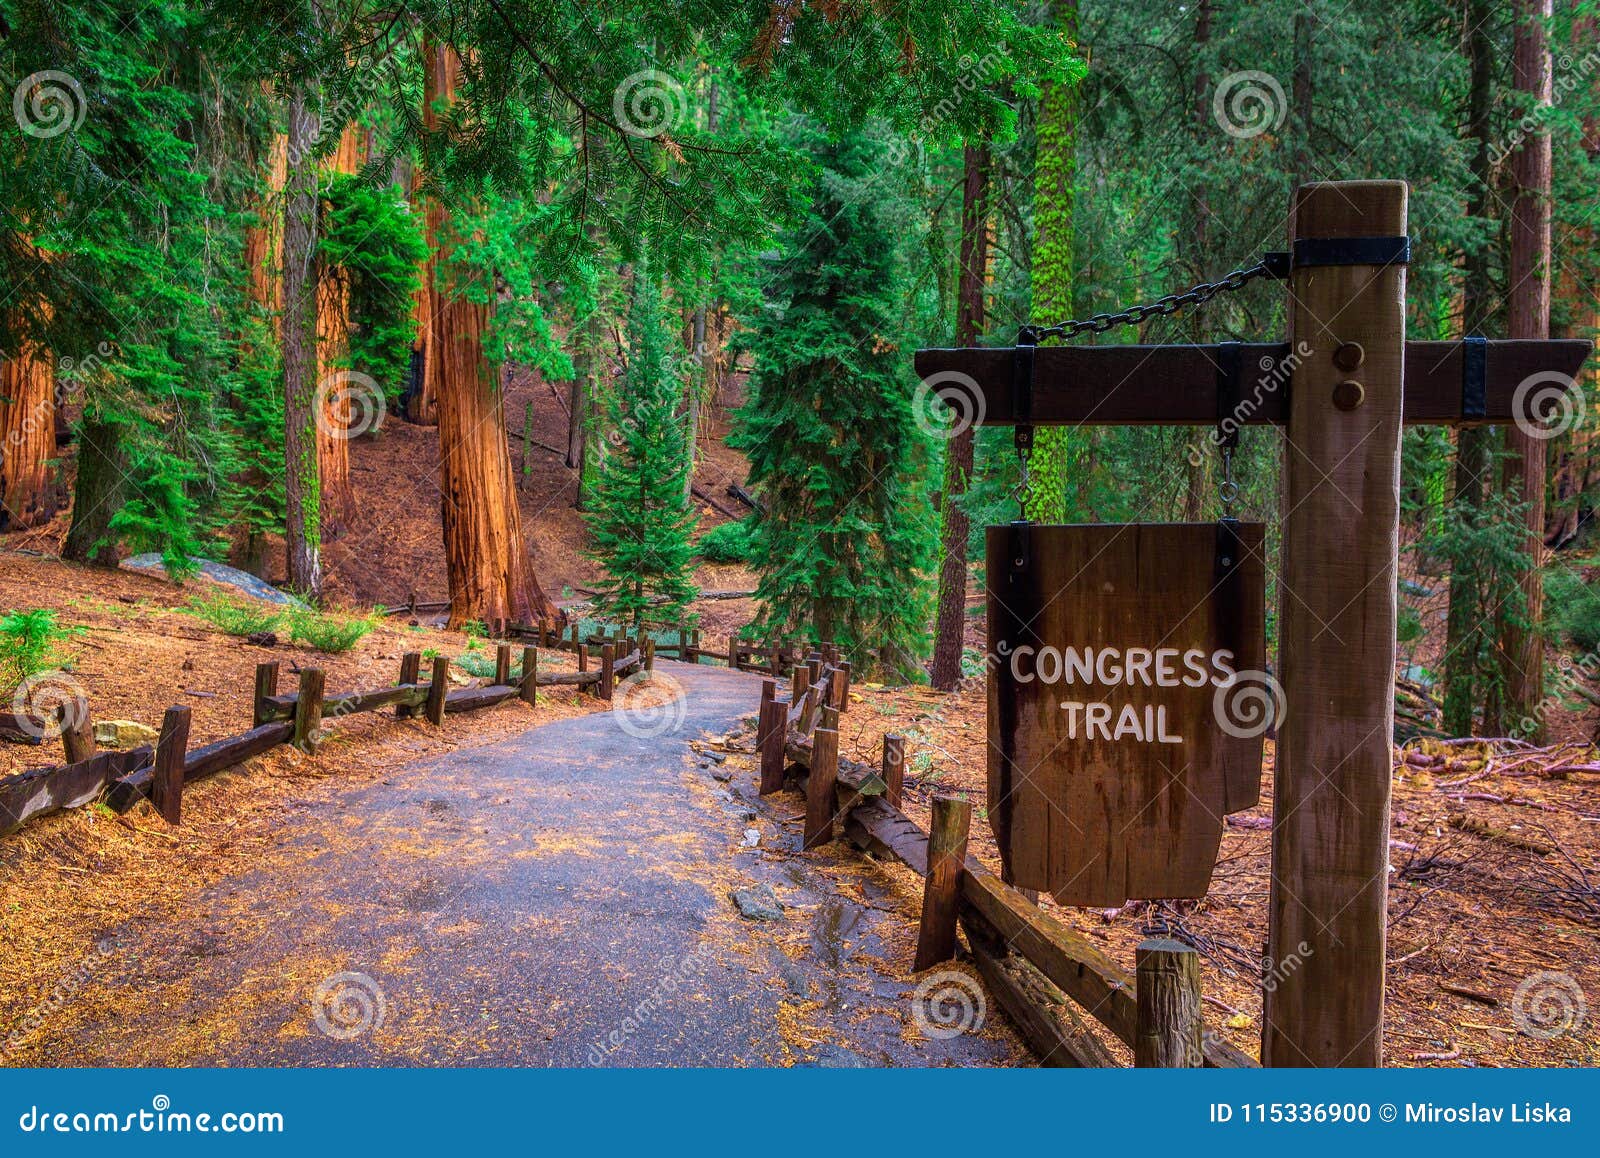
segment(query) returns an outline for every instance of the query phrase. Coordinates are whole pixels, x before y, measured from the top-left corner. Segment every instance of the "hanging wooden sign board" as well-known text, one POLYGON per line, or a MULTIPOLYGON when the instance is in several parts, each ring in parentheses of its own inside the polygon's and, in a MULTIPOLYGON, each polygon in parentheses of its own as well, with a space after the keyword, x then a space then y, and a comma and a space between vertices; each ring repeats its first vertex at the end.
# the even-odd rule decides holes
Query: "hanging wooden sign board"
POLYGON ((1009 884, 1048 892, 1065 904, 1112 908, 1129 900, 1201 896, 1207 890, 1226 814, 1254 806, 1259 800, 1263 739, 1281 705, 1281 691, 1265 672, 1263 524, 1232 523, 1057 526, 1021 524, 987 528, 988 626, 992 662, 988 681, 988 810, 1009 884))

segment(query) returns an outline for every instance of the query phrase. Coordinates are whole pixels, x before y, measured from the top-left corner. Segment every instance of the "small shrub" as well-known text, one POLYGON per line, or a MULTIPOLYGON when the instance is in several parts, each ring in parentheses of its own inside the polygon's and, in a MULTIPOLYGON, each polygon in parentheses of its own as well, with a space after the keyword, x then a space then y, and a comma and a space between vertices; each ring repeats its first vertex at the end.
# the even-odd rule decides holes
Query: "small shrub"
POLYGON ((453 661, 454 665, 469 675, 479 678, 490 678, 495 674, 496 662, 494 658, 480 653, 470 652, 457 656, 453 661))
POLYGON ((59 647, 66 639, 83 633, 84 629, 64 626, 57 621, 56 612, 50 609, 13 610, 0 618, 0 688, 9 693, 29 678, 48 668, 60 666, 59 647))
POLYGON ((217 592, 192 598, 186 610, 226 634, 242 637, 276 630, 285 612, 278 606, 230 596, 221 592, 217 592))
POLYGON ((1556 640, 1568 642, 1585 655, 1600 650, 1600 587, 1584 583, 1578 574, 1563 566, 1549 568, 1544 578, 1545 604, 1547 627, 1556 640))
POLYGON ((740 520, 723 524, 707 532, 699 541, 697 548, 700 555, 708 561, 718 563, 749 563, 754 556, 753 525, 750 520, 740 520))
POLYGON ((336 654, 348 651, 377 626, 377 616, 370 614, 363 616, 349 616, 306 609, 295 609, 288 612, 289 630, 291 641, 325 653, 336 654))

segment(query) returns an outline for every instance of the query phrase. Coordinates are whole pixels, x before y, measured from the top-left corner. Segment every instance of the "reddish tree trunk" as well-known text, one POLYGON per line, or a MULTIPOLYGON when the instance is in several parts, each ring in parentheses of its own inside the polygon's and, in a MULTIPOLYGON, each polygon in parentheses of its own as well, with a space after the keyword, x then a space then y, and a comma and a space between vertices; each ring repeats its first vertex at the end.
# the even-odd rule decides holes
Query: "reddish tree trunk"
POLYGON ((55 379, 53 358, 48 351, 30 342, 25 342, 16 358, 0 360, 0 530, 26 528, 48 520, 58 507, 57 494, 50 477, 49 463, 55 452, 55 379))
MULTIPOLYGON (((321 508, 323 539, 336 538, 343 530, 356 506, 350 475, 349 432, 353 406, 360 407, 361 401, 353 402, 340 377, 349 350, 349 282, 343 271, 319 263, 317 275, 317 328, 318 404, 322 413, 318 425, 318 455, 321 478, 321 508)), ((357 173, 364 159, 364 134, 354 125, 346 125, 342 131, 338 147, 324 168, 329 177, 357 173)), ((349 367, 359 373, 362 367, 349 367)))
MULTIPOLYGON (((931 675, 932 686, 941 690, 953 689, 961 677, 967 580, 967 555, 970 521, 962 505, 973 467, 975 429, 970 422, 947 445, 942 501, 943 522, 936 636, 931 675)), ((988 262, 987 196, 989 156, 985 146, 966 147, 957 303, 956 345, 975 346, 984 324, 984 296, 988 262)))
MULTIPOLYGON (((1514 195, 1511 208, 1509 335, 1512 339, 1543 339, 1549 337, 1552 151, 1550 136, 1542 125, 1527 134, 1513 160, 1514 195)), ((1525 547, 1531 560, 1522 582, 1527 623, 1537 626, 1542 614, 1542 575, 1547 441, 1513 425, 1505 427, 1505 484, 1512 497, 1528 505, 1525 547)), ((1505 705, 1513 725, 1525 719, 1537 723, 1536 709, 1543 696, 1543 645, 1538 630, 1515 624, 1507 617, 1501 621, 1501 651, 1505 681, 1505 705)), ((1546 26, 1551 14, 1551 0, 1518 0, 1513 57, 1514 86, 1540 106, 1551 103, 1552 76, 1546 26)))
MULTIPOLYGON (((488 328, 491 304, 469 300, 462 292, 471 273, 434 254, 431 326, 427 348, 427 376, 436 384, 443 526, 451 606, 449 626, 454 629, 478 619, 496 629, 507 621, 526 622, 556 621, 560 614, 538 585, 524 544, 505 423, 503 398, 484 352, 483 339, 488 328)), ((437 127, 436 103, 454 97, 461 63, 452 48, 430 41, 426 49, 425 107, 430 129, 437 127)), ((448 244, 451 233, 449 212, 434 198, 426 210, 430 237, 448 244)))

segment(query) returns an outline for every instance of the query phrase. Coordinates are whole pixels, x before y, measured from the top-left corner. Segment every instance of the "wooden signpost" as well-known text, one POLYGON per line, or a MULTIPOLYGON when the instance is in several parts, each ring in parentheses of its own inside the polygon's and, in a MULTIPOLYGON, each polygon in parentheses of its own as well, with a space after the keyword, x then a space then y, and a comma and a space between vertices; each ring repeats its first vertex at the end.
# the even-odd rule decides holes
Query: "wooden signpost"
MULTIPOLYGON (((1019 425, 1276 425, 1284 427, 1285 475, 1278 672, 1286 704, 1277 743, 1267 971, 1276 977, 1265 1004, 1261 1061, 1268 1065, 1381 1065, 1399 506, 1399 451, 1402 423, 1539 423, 1563 401, 1546 386, 1559 376, 1573 388, 1592 344, 1583 340, 1406 342, 1407 188, 1403 182, 1375 181, 1304 185, 1295 195, 1292 251, 1254 272, 1287 278, 1291 302, 1289 342, 1269 345, 1040 347, 920 351, 917 373, 958 412, 980 423, 1019 425), (1249 367, 1248 382, 1223 371, 1229 366, 1249 367)), ((1102 807, 1112 828, 1141 824, 1126 811, 1140 802, 1175 809, 1178 795, 1155 786, 1141 752, 1151 731, 1165 745, 1159 715, 1146 724, 1142 708, 1161 703, 1140 684, 1139 739, 1116 707, 1110 741, 1098 727, 1086 752, 1072 745, 1069 710, 1015 695, 990 744, 1044 760, 1044 790, 1017 792, 989 810, 1019 883, 1040 879, 1055 891, 1078 868, 1109 891, 1136 894, 1153 854, 1090 831, 1080 847, 1123 862, 1083 864, 1050 826, 1092 803, 1102 807), (1067 742, 1051 752, 1039 745, 1065 728, 1067 742), (1069 858, 1061 865, 1038 863, 1062 848, 1069 858)), ((1160 635, 1125 617, 1097 626, 1083 613, 1059 611, 1043 589, 1033 634, 1057 646, 1158 649, 1160 635)), ((1178 781, 1198 812, 1234 803, 1227 756, 1178 781)), ((1185 815, 1146 833, 1168 844, 1155 852, 1190 867, 1204 823, 1185 815)), ((1066 562, 1084 550, 1068 536, 1033 557, 1050 585, 1082 583, 1066 562)), ((1219 744, 1190 735, 1197 706, 1178 701, 1166 725, 1188 745, 1219 744)), ((1195 575, 1161 579, 1175 588, 1210 577, 1213 552, 1169 562, 1195 575)), ((1122 588, 1144 563, 1122 558, 1113 575, 1122 588)), ((1067 529, 1030 527, 1037 541, 1067 529)), ((1104 528, 1142 538, 1158 529, 1104 528)), ((1095 702, 1113 703, 1112 688, 1096 688, 1095 702)), ((991 556, 990 587, 1005 577, 991 556)))
POLYGON ((989 676, 989 812, 1009 884, 1051 893, 1061 903, 1115 908, 1131 898, 1198 897, 1207 891, 1226 815, 1258 803, 1263 737, 1273 717, 1256 698, 1266 691, 1262 524, 1202 524, 991 527, 988 532, 989 642, 996 659, 989 676))

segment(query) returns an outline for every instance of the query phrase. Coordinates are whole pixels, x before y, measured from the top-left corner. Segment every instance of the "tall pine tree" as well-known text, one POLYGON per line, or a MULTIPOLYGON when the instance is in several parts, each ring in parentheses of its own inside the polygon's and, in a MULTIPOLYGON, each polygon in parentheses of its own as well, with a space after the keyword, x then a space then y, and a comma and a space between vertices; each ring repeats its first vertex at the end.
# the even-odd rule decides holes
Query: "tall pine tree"
POLYGON ((605 444, 588 499, 587 518, 593 541, 591 555, 603 568, 606 576, 598 583, 597 610, 602 616, 626 623, 636 632, 648 624, 681 624, 698 590, 692 580, 692 536, 697 519, 688 501, 689 450, 682 414, 684 387, 674 355, 676 342, 669 330, 657 276, 643 259, 635 267, 627 325, 628 347, 625 373, 603 400, 605 444))
POLYGON ((766 285, 765 307, 750 323, 755 360, 749 400, 739 413, 731 443, 749 457, 751 482, 763 490, 767 506, 753 516, 761 627, 774 634, 803 633, 836 641, 863 660, 871 648, 891 673, 910 675, 919 670, 931 609, 930 570, 938 526, 914 481, 917 470, 930 474, 925 438, 916 427, 911 404, 914 381, 896 331, 897 306, 904 289, 897 242, 904 231, 895 219, 892 182, 885 182, 884 144, 865 134, 828 142, 816 134, 810 144, 818 170, 806 215, 786 237, 766 285))

